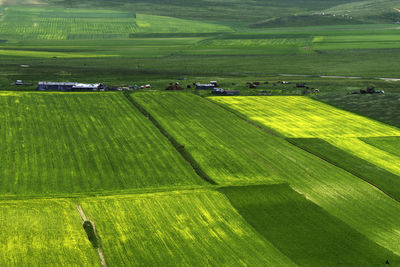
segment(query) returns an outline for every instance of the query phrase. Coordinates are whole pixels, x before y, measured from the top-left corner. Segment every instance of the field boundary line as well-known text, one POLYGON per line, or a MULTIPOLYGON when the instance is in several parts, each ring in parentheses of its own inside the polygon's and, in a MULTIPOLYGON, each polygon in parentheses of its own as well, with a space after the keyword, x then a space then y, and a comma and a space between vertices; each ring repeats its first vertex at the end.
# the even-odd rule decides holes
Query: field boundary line
POLYGON ((82 219, 82 226, 85 222, 89 222, 92 224, 94 232, 97 237, 99 241, 99 243, 97 249, 97 250, 101 264, 103 267, 107 267, 107 266, 102 248, 101 247, 100 238, 99 240, 95 224, 93 221, 88 220, 81 206, 80 205, 76 205, 76 207, 82 219))
POLYGON ((193 169, 196 173, 199 176, 208 183, 213 185, 217 185, 217 183, 203 171, 200 165, 196 161, 190 153, 186 150, 184 145, 181 144, 170 134, 161 125, 149 112, 132 98, 128 92, 123 92, 128 101, 148 119, 152 122, 153 125, 159 130, 162 135, 164 135, 171 144, 176 150, 188 163, 193 169))
POLYGON ((32 201, 55 200, 71 200, 92 199, 96 198, 119 197, 140 196, 160 194, 173 194, 177 192, 181 192, 190 193, 194 191, 212 191, 221 188, 232 186, 238 187, 247 186, 265 185, 284 184, 288 182, 281 180, 277 180, 275 181, 261 181, 252 183, 250 182, 242 182, 240 181, 230 184, 231 183, 199 186, 176 188, 152 188, 144 190, 121 191, 115 192, 109 192, 105 194, 97 194, 93 195, 92 192, 82 193, 78 195, 72 195, 68 194, 64 195, 34 196, 22 196, 6 198, 0 199, 0 204, 10 202, 21 201, 32 201))
POLYGON ((326 159, 314 153, 309 151, 305 148, 303 148, 295 144, 295 142, 292 142, 291 139, 297 139, 295 138, 286 138, 286 141, 300 149, 306 152, 315 156, 331 165, 332 165, 344 171, 361 180, 367 183, 381 192, 393 200, 399 203, 400 203, 400 201, 395 198, 388 193, 381 189, 381 188, 360 176, 349 171, 341 167, 335 163, 330 161, 329 159, 326 159))

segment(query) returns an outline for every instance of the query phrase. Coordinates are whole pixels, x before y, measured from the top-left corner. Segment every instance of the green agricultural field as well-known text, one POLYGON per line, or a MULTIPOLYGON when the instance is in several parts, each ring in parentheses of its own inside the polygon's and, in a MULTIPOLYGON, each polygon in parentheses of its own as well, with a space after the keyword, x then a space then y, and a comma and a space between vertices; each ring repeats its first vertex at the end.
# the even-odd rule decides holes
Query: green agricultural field
POLYGON ((387 170, 397 175, 400 175, 400 157, 397 156, 373 146, 366 143, 359 139, 355 138, 344 138, 346 139, 338 138, 334 138, 325 140, 339 148, 355 155, 378 166, 387 170))
MULTIPOLYGON (((316 97, 316 99, 341 109, 347 110, 382 122, 400 128, 400 94, 395 94, 378 95, 347 95, 329 94, 316 97)), ((396 88, 399 92, 397 82, 391 82, 388 84, 396 88)), ((380 84, 377 88, 381 89, 384 85, 380 84)))
POLYGON ((238 265, 265 266, 290 266, 295 265, 291 260, 253 230, 231 205, 224 195, 214 191, 198 191, 151 194, 131 196, 109 197, 82 200, 82 207, 89 219, 94 221, 99 234, 107 263, 111 266, 133 265, 137 266, 160 265, 187 265, 194 266, 215 265, 234 266, 238 265))
POLYGON ((396 137, 383 137, 381 138, 361 138, 362 141, 368 144, 376 147, 381 150, 385 151, 395 156, 400 157, 400 138, 396 137))
POLYGON ((5 92, 0 94, 0 120, 3 125, 0 129, 0 134, 3 138, 0 144, 0 178, 0 192, 7 195, 46 194, 85 192, 155 187, 205 184, 162 134, 139 111, 135 110, 121 93, 15 93, 5 92))
MULTIPOLYGON (((391 196, 400 201, 400 176, 395 174, 396 170, 389 172, 393 169, 387 164, 378 168, 379 163, 373 164, 375 163, 374 158, 378 158, 378 154, 372 154, 372 156, 363 159, 357 156, 357 153, 351 153, 351 151, 347 151, 336 147, 336 143, 331 144, 323 139, 313 138, 291 138, 290 142, 303 149, 357 176, 375 185, 391 196)), ((399 146, 396 147, 396 143, 386 142, 384 144, 383 150, 398 150, 399 146)), ((370 140, 375 143, 375 140, 379 140, 377 143, 381 140, 385 140, 386 139, 366 138, 365 141, 367 144, 370 140)), ((390 165, 397 165, 390 161, 390 165)), ((378 153, 382 153, 382 151, 378 151, 378 153)), ((355 143, 359 142, 357 139, 355 143)))
POLYGON ((90 242, 100 242, 108 266, 142 265, 193 266, 381 266, 388 259, 393 267, 400 264, 400 218, 399 191, 400 161, 399 144, 400 40, 399 36, 400 8, 396 0, 224 0, 141 0, 0 0, 0 195, 0 224, 1 230, 0 265, 25 266, 61 265, 70 266, 99 266, 101 257, 90 242), (37 81, 101 83, 110 88, 151 85, 151 89, 138 89, 131 92, 21 92, 36 90, 37 81), (242 97, 211 97, 211 90, 194 90, 195 82, 207 83, 216 79, 221 88, 239 90, 242 97), (349 95, 372 85, 387 94, 349 95), (84 230, 77 203, 95 224, 97 233, 86 222, 84 230), (181 92, 160 92, 170 84, 178 81, 185 90, 181 92), (296 87, 298 82, 321 91, 310 99, 311 90, 296 87), (259 88, 249 88, 247 82, 260 82, 259 88), (24 80, 24 85, 15 84, 16 80, 24 80))
POLYGON ((2 230, 0 233, 0 265, 5 266, 52 266, 56 265, 69 266, 101 266, 97 253, 88 240, 85 232, 82 226, 81 219, 75 207, 70 201, 62 200, 48 200, 10 201, 4 201, 0 202, 0 226, 2 230))
POLYGON ((137 14, 134 12, 127 12, 108 10, 71 9, 24 7, 17 7, 13 6, 7 8, 4 12, 4 18, 0 26, 0 39, 20 39, 24 40, 45 39, 54 40, 77 39, 128 39, 133 33, 187 33, 228 32, 233 31, 227 26, 197 21, 193 21, 163 16, 158 16, 143 14, 137 14))
POLYGON ((307 97, 287 96, 275 96, 271 97, 211 97, 213 101, 226 105, 242 114, 247 118, 259 124, 267 127, 286 137, 295 138, 333 138, 338 137, 342 138, 361 137, 400 136, 400 129, 348 112, 333 107, 307 97))
POLYGON ((226 195, 233 205, 248 223, 287 256, 300 266, 377 266, 389 259, 392 264, 398 264, 400 257, 377 245, 358 232, 313 203, 286 185, 271 185, 269 186, 231 187, 219 189, 226 195))
MULTIPOLYGON (((205 172, 213 179, 221 184, 232 184, 280 182, 287 182, 294 189, 325 210, 379 245, 400 256, 400 247, 397 241, 393 238, 400 229, 398 222, 400 215, 400 207, 398 203, 371 185, 341 169, 295 147, 281 138, 271 135, 247 122, 230 112, 206 99, 192 95, 180 93, 134 93, 131 97, 145 108, 149 113, 175 139, 188 151, 205 172)), ((223 98, 227 101, 234 98, 223 98)))

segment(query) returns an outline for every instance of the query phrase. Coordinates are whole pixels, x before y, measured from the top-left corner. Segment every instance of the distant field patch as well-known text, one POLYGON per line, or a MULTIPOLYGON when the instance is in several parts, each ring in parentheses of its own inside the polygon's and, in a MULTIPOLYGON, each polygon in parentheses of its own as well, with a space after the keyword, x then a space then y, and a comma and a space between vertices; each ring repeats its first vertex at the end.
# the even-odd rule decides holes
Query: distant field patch
POLYGON ((52 266, 56 265, 71 266, 101 266, 97 253, 88 240, 86 234, 82 228, 81 219, 75 207, 71 202, 63 200, 47 200, 11 201, 4 201, 0 202, 0 237, 2 241, 0 243, 0 264, 3 266, 52 266))
POLYGON ((97 53, 86 53, 88 54, 81 53, 71 52, 73 53, 61 52, 54 52, 26 50, 18 50, 4 49, 0 49, 0 55, 3 56, 9 56, 35 58, 90 58, 111 57, 115 57, 119 55, 110 55, 97 53))
POLYGON ((125 38, 128 38, 130 33, 134 32, 137 27, 133 13, 102 10, 59 9, 49 9, 29 7, 10 7, 6 10, 4 19, 0 26, 0 37, 4 38, 27 39, 49 39, 60 40, 67 39, 70 35, 75 36, 79 35, 84 39, 89 39, 90 36, 101 36, 106 39, 109 34, 111 38, 118 34, 125 34, 125 38))
POLYGON ((185 54, 204 54, 229 55, 268 54, 294 54, 302 52, 304 47, 310 44, 311 39, 305 38, 269 38, 263 39, 259 38, 255 39, 247 39, 245 35, 242 40, 238 38, 232 39, 210 39, 200 42, 189 50, 185 51, 185 54))
POLYGON ((132 12, 128 12, 108 10, 76 9, 45 8, 14 6, 8 8, 5 12, 4 18, 0 26, 0 38, 7 39, 22 39, 26 40, 33 39, 63 40, 68 39, 129 39, 133 33, 190 33, 223 32, 232 31, 229 27, 210 23, 159 16, 139 14, 132 12))
POLYGON ((222 266, 248 265, 253 266, 292 266, 294 263, 267 241, 259 236, 234 209, 224 195, 214 191, 181 191, 181 192, 132 196, 110 197, 83 200, 82 207, 89 219, 95 221, 97 229, 102 241, 103 250, 108 264, 115 266, 132 265, 139 266, 160 265, 205 266, 203 265, 222 266))
POLYGON ((389 136, 400 136, 400 130, 394 127, 389 126, 352 113, 341 110, 306 97, 290 96, 273 96, 271 97, 212 97, 211 99, 219 103, 224 104, 236 110, 244 115, 248 118, 269 128, 287 137, 296 138, 309 138, 314 137, 319 138, 342 137, 366 137, 389 136))
POLYGON ((316 36, 313 41, 313 49, 318 50, 333 50, 356 49, 381 49, 400 48, 400 39, 399 35, 391 34, 392 35, 374 34, 367 35, 363 34, 359 35, 355 34, 354 35, 336 36, 316 36))
POLYGON ((136 21, 138 28, 136 32, 141 33, 202 33, 225 32, 229 32, 234 31, 229 27, 222 25, 197 21, 181 19, 163 16, 159 16, 142 14, 137 14, 137 18, 136 21))
POLYGON ((9 195, 20 194, 47 194, 84 192, 185 185, 200 185, 204 183, 201 179, 161 133, 139 111, 135 110, 122 94, 116 93, 10 93, 0 95, 0 119, 4 126, 0 128, 2 139, 0 146, 0 193, 9 195))

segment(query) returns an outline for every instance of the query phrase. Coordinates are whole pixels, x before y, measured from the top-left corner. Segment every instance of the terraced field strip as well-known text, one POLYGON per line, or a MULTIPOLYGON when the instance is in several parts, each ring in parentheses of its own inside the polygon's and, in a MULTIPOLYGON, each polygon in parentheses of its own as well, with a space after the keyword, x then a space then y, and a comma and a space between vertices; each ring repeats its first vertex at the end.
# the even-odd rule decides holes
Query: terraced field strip
POLYGON ((286 182, 294 189, 335 217, 336 217, 374 242, 400 256, 400 245, 396 238, 400 232, 400 204, 373 186, 343 170, 323 160, 292 145, 285 140, 269 134, 255 127, 228 111, 198 96, 179 93, 158 93, 135 93, 131 96, 138 102, 177 140, 183 145, 209 176, 222 185, 242 183, 251 183, 267 181, 286 182))
POLYGON ((400 158, 400 137, 382 137, 380 138, 360 138, 362 141, 377 148, 393 155, 400 158))
MULTIPOLYGON (((355 155, 378 166, 387 170, 397 175, 400 175, 400 157, 387 152, 376 147, 368 144, 359 139, 355 138, 348 138, 344 139, 338 138, 334 138, 325 140, 339 148, 355 155)), ((400 189, 398 186, 397 189, 400 189)))
POLYGON ((128 39, 135 33, 199 33, 230 32, 234 31, 228 26, 205 22, 174 18, 172 17, 141 14, 136 14, 133 12, 128 12, 100 9, 85 9, 73 8, 69 9, 53 8, 28 7, 24 6, 10 6, 5 11, 5 15, 0 26, 0 37, 4 39, 34 40, 37 39, 56 40, 77 39, 128 39))
POLYGON ((0 202, 0 235, 1 240, 0 245, 0 265, 5 266, 54 266, 54 264, 65 266, 101 266, 96 252, 88 240, 82 226, 80 217, 72 202, 65 200, 47 200, 11 201, 4 201, 0 202))
MULTIPOLYGON (((367 159, 363 159, 350 151, 343 150, 336 146, 334 142, 332 144, 322 139, 314 138, 294 138, 289 140, 290 142, 303 149, 345 170, 377 187, 398 201, 400 201, 400 176, 393 173, 387 170, 383 167, 380 167, 367 159)), ((359 142, 358 138, 355 143, 359 142)))
POLYGON ((114 38, 129 38, 129 34, 135 32, 137 27, 133 13, 108 10, 70 9, 29 7, 19 6, 12 6, 7 9, 5 13, 5 17, 0 27, 0 36, 22 39, 45 39, 62 40, 66 39, 71 35, 81 35, 82 39, 87 39, 91 37, 114 38))
POLYGON ((378 266, 388 260, 392 263, 400 263, 400 256, 396 255, 373 242, 355 230, 310 201, 292 189, 286 184, 281 185, 234 187, 225 187, 218 190, 225 194, 233 205, 248 223, 287 256, 300 266, 378 266))
POLYGON ((307 97, 291 96, 282 96, 260 97, 211 97, 210 99, 218 103, 224 104, 260 124, 276 131, 286 137, 293 138, 301 138, 360 137, 400 136, 400 129, 351 113, 311 99, 307 97))
POLYGON ((0 120, 4 127, 0 128, 2 139, 0 146, 0 193, 7 195, 34 195, 91 192, 95 191, 152 188, 173 186, 174 187, 206 184, 149 120, 133 107, 122 94, 114 93, 0 93, 0 120))
POLYGON ((214 191, 200 190, 198 191, 139 195, 129 196, 83 199, 81 204, 88 218, 96 222, 97 230, 101 238, 105 256, 109 265, 114 266, 133 265, 137 266, 160 265, 169 265, 202 266, 206 265, 219 266, 235 266, 239 265, 262 266, 291 266, 295 264, 266 240, 258 235, 234 209, 224 195, 214 191))

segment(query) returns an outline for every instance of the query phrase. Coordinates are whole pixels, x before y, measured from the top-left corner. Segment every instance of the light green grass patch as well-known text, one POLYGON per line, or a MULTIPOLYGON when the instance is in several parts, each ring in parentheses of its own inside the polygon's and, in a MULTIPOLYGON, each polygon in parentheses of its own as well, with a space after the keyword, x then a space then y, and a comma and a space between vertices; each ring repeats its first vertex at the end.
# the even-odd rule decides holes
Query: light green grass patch
POLYGON ((294 96, 272 96, 270 97, 212 97, 211 99, 219 103, 224 104, 238 111, 250 119, 279 133, 287 137, 296 138, 308 138, 315 137, 319 138, 342 137, 365 137, 388 136, 400 136, 400 130, 394 127, 345 111, 333 107, 306 97, 294 96))
POLYGON ((391 154, 400 158, 400 137, 383 137, 381 138, 360 138, 362 141, 379 149, 391 154))
POLYGON ((391 172, 395 174, 400 175, 400 157, 397 156, 373 146, 368 144, 357 138, 330 138, 325 140, 337 147, 344 150, 349 152, 357 156, 391 172))
POLYGON ((75 207, 71 202, 64 200, 48 200, 10 201, 4 201, 0 203, 0 237, 2 241, 0 243, 0 264, 3 266, 52 266, 56 265, 69 266, 100 266, 100 262, 96 251, 88 240, 85 232, 82 226, 81 219, 75 207))
POLYGON ((204 22, 174 18, 172 17, 161 16, 142 14, 137 14, 136 22, 139 28, 137 30, 138 33, 202 33, 225 32, 231 32, 233 31, 230 27, 222 25, 204 22))
POLYGON ((155 265, 167 265, 202 266, 206 265, 221 266, 235 266, 239 265, 260 266, 291 266, 295 264, 266 240, 262 238, 250 227, 230 204, 223 194, 213 191, 180 191, 182 192, 113 197, 82 200, 82 206, 89 219, 94 221, 102 242, 105 257, 108 264, 117 266, 128 265, 142 266, 155 265))

